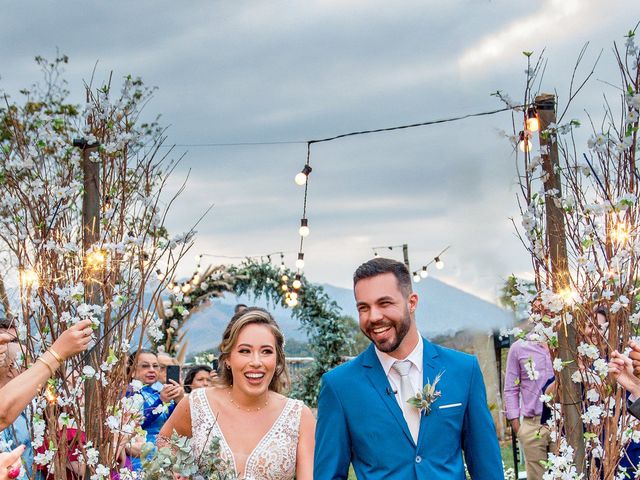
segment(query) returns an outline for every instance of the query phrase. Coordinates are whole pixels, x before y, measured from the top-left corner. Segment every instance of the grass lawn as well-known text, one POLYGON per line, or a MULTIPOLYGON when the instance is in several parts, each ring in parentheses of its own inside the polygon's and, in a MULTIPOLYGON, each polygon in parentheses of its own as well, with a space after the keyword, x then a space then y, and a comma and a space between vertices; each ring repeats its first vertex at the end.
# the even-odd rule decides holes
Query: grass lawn
MULTIPOLYGON (((514 463, 513 458, 511 442, 507 440, 506 442, 502 442, 500 446, 502 458, 506 468, 512 468, 514 463)), ((356 480, 356 477, 352 467, 350 469, 348 480, 356 480)), ((525 466, 521 461, 518 466, 518 471, 524 471, 525 466)), ((522 459, 521 454, 520 457, 522 459)))

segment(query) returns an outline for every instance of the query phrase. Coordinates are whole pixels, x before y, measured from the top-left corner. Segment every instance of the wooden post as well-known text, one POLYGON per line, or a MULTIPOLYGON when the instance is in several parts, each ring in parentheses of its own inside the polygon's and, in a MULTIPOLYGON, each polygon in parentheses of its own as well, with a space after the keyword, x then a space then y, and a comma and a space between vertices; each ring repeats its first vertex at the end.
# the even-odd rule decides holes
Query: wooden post
MULTIPOLYGON (((90 153, 98 148, 97 144, 90 144, 84 139, 76 139, 73 146, 81 148, 84 192, 82 207, 83 233, 83 250, 85 270, 84 275, 84 296, 86 304, 100 304, 100 287, 92 277, 91 273, 86 267, 86 255, 89 250, 100 238, 100 195, 99 191, 100 163, 91 160, 90 153)), ((85 430, 87 441, 91 441, 96 445, 100 445, 102 426, 100 419, 100 411, 95 378, 85 380, 84 415, 85 430)), ((88 359, 88 363, 96 372, 100 372, 100 356, 101 346, 96 344, 88 359)), ((100 338, 101 332, 99 328, 95 333, 96 337, 100 338)))
POLYGON ((409 272, 411 272, 409 261, 408 248, 408 244, 404 244, 402 245, 403 251, 404 262, 409 272))
MULTIPOLYGON (((578 385, 571 380, 571 376, 577 369, 575 354, 577 348, 575 323, 566 323, 563 318, 558 329, 559 356, 563 362, 570 362, 563 370, 555 374, 558 385, 559 400, 562 406, 565 433, 568 444, 573 447, 575 464, 579 474, 584 471, 585 452, 581 414, 582 396, 578 385)), ((550 195, 545 197, 546 219, 546 232, 550 255, 553 291, 557 293, 570 289, 565 228, 563 212, 550 195)), ((549 135, 542 134, 549 125, 556 122, 555 99, 554 94, 542 94, 536 97, 535 102, 540 124, 540 143, 542 152, 543 168, 546 178, 544 185, 545 191, 555 190, 557 197, 561 196, 561 184, 558 170, 559 162, 557 142, 549 135)))

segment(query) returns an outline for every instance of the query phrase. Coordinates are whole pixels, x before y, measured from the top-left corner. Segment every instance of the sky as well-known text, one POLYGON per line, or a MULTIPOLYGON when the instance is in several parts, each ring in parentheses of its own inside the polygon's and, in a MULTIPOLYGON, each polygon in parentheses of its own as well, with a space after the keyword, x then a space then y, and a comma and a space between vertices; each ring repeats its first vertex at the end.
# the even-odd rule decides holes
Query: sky
MULTIPOLYGON (((557 92, 561 107, 566 103, 573 66, 584 43, 590 43, 576 78, 583 78, 602 51, 593 78, 571 105, 568 116, 587 121, 587 112, 599 119, 605 95, 616 102, 618 93, 612 85, 619 80, 612 49, 640 19, 639 1, 545 0, 527 2, 516 0, 381 1, 377 0, 236 1, 195 0, 188 2, 153 0, 94 2, 68 0, 23 2, 3 0, 0 36, 0 89, 18 98, 18 90, 40 79, 34 56, 54 57, 57 49, 71 58, 65 73, 74 99, 82 100, 83 83, 90 79, 95 66, 95 80, 132 74, 159 88, 146 113, 162 115, 160 122, 168 127, 166 145, 175 145, 172 156, 185 155, 169 184, 167 194, 173 194, 188 176, 186 191, 174 202, 167 224, 175 232, 187 231, 211 204, 213 208, 198 227, 196 243, 179 268, 183 274, 190 275, 201 252, 210 263, 227 263, 238 257, 285 251, 287 264, 293 266, 299 242, 297 231, 302 212, 303 190, 292 181, 306 160, 306 141, 356 131, 416 123, 499 109, 504 106, 489 93, 502 90, 519 100, 524 92, 526 61, 522 51, 544 52, 547 63, 540 91, 557 92), (192 144, 295 142, 260 145, 204 147, 192 144)), ((372 247, 408 244, 412 269, 421 267, 447 246, 444 270, 429 269, 434 277, 492 302, 508 274, 526 275, 530 268, 529 255, 516 237, 511 217, 519 224, 514 149, 499 132, 513 130, 510 112, 450 123, 348 138, 312 146, 307 213, 312 234, 305 240, 305 273, 310 280, 349 288, 353 270, 373 255, 372 247)), ((587 126, 578 133, 579 148, 586 149, 587 126)), ((401 260, 400 249, 380 252, 401 260)))

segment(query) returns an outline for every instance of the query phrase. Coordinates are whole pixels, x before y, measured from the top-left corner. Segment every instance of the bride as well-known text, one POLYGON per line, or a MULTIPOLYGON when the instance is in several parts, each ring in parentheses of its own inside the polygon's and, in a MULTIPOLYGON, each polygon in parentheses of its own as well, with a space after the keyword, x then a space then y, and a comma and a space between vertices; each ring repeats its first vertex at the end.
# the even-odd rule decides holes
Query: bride
POLYGON ((313 414, 301 401, 290 399, 281 394, 289 387, 289 377, 285 363, 283 335, 273 317, 264 309, 252 307, 235 314, 224 333, 219 356, 220 371, 216 386, 194 390, 188 398, 181 401, 161 430, 158 439, 159 446, 163 446, 174 431, 179 435, 192 438, 192 446, 196 458, 207 454, 212 437, 218 437, 221 457, 240 480, 311 480, 313 476, 313 460, 315 421, 313 414))

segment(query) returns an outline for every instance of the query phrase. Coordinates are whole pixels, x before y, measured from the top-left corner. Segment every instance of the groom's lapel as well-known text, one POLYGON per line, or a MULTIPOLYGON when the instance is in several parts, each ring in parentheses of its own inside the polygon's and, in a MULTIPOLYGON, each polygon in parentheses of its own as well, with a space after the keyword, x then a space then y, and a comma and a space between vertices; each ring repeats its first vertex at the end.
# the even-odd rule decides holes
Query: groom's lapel
MULTIPOLYGON (((423 386, 428 383, 432 383, 438 374, 442 372, 443 368, 439 361, 439 356, 433 345, 427 340, 423 338, 423 386)), ((422 443, 424 434, 427 429, 426 424, 435 420, 432 409, 430 416, 421 415, 421 422, 418 439, 418 446, 422 443)))
POLYGON ((391 389, 391 387, 378 358, 375 353, 373 344, 364 352, 362 363, 365 373, 372 385, 379 395, 383 403, 388 409, 395 419, 409 440, 413 443, 412 437, 402 412, 391 389))

